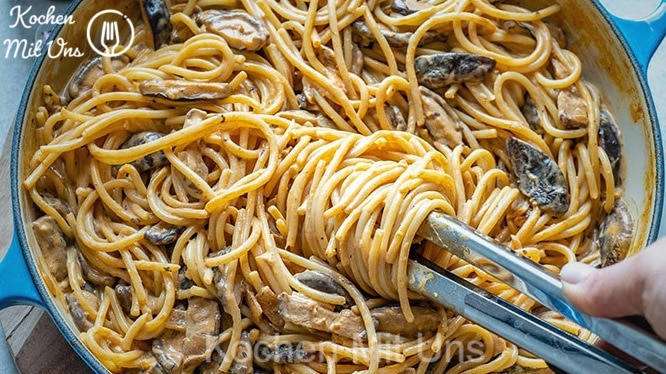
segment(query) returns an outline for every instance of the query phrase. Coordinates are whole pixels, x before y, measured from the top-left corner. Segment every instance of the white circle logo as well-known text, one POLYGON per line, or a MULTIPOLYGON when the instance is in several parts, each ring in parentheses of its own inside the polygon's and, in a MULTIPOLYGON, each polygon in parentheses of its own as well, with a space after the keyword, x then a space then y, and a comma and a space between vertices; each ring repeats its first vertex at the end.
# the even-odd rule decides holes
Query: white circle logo
POLYGON ((89 22, 87 26, 87 37, 90 47, 98 54, 105 57, 116 57, 122 55, 130 49, 135 35, 134 25, 129 18, 121 12, 117 10, 110 9, 101 11, 94 15, 89 22), (129 27, 130 33, 129 43, 123 48, 119 50, 121 44, 120 31, 122 23, 126 23, 129 27))

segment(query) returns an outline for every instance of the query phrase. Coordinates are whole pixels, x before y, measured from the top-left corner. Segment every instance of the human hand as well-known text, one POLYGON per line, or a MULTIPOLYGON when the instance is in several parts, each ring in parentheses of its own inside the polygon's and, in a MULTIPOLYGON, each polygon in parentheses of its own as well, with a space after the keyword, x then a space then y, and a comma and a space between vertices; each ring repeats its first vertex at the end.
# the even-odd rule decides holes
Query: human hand
POLYGON ((563 267, 560 275, 563 282, 563 289, 565 294, 576 308, 583 312, 594 316, 606 318, 616 318, 637 315, 644 316, 658 336, 666 340, 666 237, 654 243, 637 254, 611 266, 601 269, 597 269, 583 263, 570 263, 563 267))

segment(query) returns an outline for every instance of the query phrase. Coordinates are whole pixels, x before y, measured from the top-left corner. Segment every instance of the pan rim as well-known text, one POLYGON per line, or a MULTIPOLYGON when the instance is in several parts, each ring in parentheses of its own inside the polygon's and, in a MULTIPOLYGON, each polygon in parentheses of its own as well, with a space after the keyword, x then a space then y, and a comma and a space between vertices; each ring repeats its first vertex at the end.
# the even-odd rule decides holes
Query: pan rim
MULTIPOLYGON (((25 119, 28 114, 28 105, 35 87, 36 79, 48 57, 44 54, 35 61, 27 80, 13 125, 11 138, 10 173, 10 184, 12 212, 15 232, 28 269, 42 300, 43 306, 66 341, 83 360, 92 371, 99 373, 105 373, 109 372, 83 343, 76 334, 60 311, 57 304, 45 285, 32 255, 28 241, 26 228, 23 223, 24 212, 21 201, 22 197, 22 183, 20 161, 22 156, 21 151, 24 138, 25 119)), ((647 243, 654 242, 658 236, 663 212, 664 188, 664 149, 661 132, 653 97, 649 88, 647 76, 642 69, 631 47, 604 7, 600 5, 599 0, 592 0, 593 5, 605 20, 622 46, 623 52, 630 60, 634 74, 640 85, 641 96, 645 100, 648 117, 652 130, 652 137, 654 149, 655 179, 655 188, 652 201, 653 211, 651 218, 649 232, 646 238, 647 243)), ((85 0, 74 0, 65 11, 63 15, 71 15, 85 0)), ((48 39, 52 40, 62 31, 63 25, 58 25, 48 39)))

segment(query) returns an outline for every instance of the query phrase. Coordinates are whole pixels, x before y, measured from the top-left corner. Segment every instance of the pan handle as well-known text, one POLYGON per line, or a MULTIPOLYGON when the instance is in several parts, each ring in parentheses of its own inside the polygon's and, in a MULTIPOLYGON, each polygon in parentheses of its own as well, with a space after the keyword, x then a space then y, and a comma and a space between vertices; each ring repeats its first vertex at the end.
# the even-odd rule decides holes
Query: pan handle
POLYGON ((599 6, 606 10, 606 13, 615 25, 624 38, 627 48, 632 51, 642 72, 647 76, 648 65, 652 57, 666 34, 666 0, 661 0, 660 4, 650 15, 638 20, 631 20, 609 13, 600 1, 599 6))
POLYGON ((27 266, 26 261, 23 255, 18 237, 14 232, 11 244, 5 255, 0 261, 0 310, 15 305, 32 305, 44 307, 43 301, 34 283, 27 266))

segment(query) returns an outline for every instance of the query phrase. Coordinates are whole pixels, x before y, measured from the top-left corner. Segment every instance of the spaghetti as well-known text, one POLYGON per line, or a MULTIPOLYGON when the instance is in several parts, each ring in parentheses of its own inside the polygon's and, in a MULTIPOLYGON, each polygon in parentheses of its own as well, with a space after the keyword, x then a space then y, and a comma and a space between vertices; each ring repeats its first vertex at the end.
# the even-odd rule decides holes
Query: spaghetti
MULTIPOLYGON (((594 232, 622 195, 614 162, 597 137, 605 110, 598 90, 581 78, 581 64, 562 39, 561 30, 545 19, 559 11, 557 4, 537 11, 481 0, 380 2, 371 0, 253 1, 192 0, 172 6, 173 42, 154 51, 146 47, 147 29, 140 30, 123 58, 101 60, 92 84, 63 99, 46 85, 44 105, 37 113, 40 147, 31 160, 23 185, 44 215, 32 224, 40 245, 36 250, 46 284, 59 302, 68 309, 85 345, 110 371, 201 372, 252 372, 257 369, 281 372, 499 372, 513 367, 546 368, 545 362, 443 308, 428 303, 407 289, 406 267, 409 251, 416 251, 459 276, 527 310, 540 313, 539 304, 415 235, 420 223, 435 209, 454 216, 556 273, 567 261, 598 261, 594 232), (570 200, 563 214, 550 214, 519 191, 504 140, 514 137, 525 141, 554 163, 563 176, 570 200), (486 56, 497 64, 481 79, 449 83, 442 89, 425 89, 415 63, 443 51, 486 56), (223 30, 227 21, 217 12, 207 24, 204 11, 229 9, 244 22, 265 27, 267 41, 252 48, 233 46, 223 30), (583 125, 569 125, 562 92, 582 107, 583 125), (183 91, 194 92, 194 97, 179 97, 183 91)), ((583 338, 592 339, 589 333, 548 311, 542 317, 583 338)))

